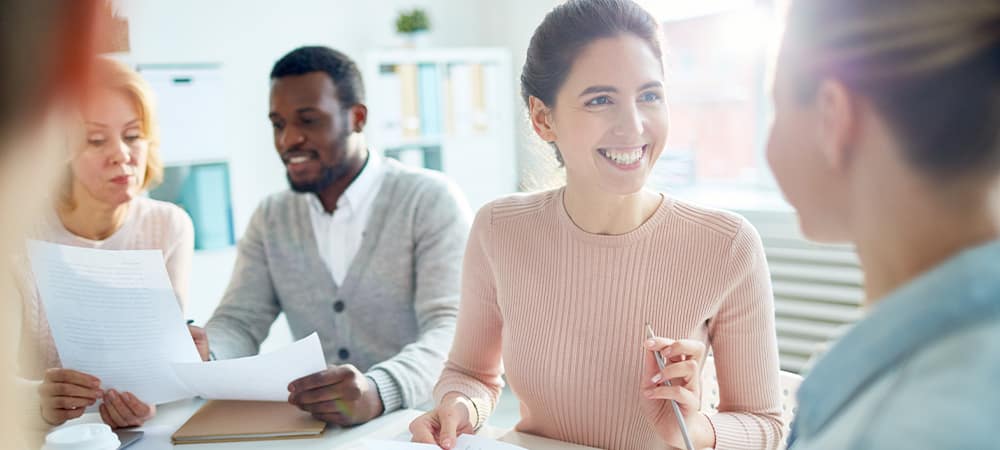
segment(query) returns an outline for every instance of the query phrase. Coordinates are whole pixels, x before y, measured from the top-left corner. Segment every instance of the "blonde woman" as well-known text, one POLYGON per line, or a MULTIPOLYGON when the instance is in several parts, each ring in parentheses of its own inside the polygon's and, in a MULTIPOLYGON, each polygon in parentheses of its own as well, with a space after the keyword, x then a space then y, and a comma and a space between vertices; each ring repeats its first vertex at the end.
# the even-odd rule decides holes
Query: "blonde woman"
MULTIPOLYGON (((193 246, 193 225, 186 213, 178 206, 142 196, 143 192, 160 179, 163 169, 157 150, 157 136, 150 89, 138 74, 121 63, 102 58, 96 61, 92 88, 82 104, 84 128, 80 141, 73 145, 62 186, 52 211, 33 237, 65 245, 113 250, 136 249, 156 249, 162 251, 170 279, 181 307, 185 305, 193 246)), ((22 376, 42 380, 39 388, 42 418, 50 425, 57 425, 81 415, 85 408, 101 400, 100 413, 103 420, 114 427, 136 426, 153 416, 155 409, 130 393, 102 389, 100 380, 91 375, 61 367, 41 301, 34 295, 25 295, 23 340, 38 344, 37 355, 23 355, 22 376)))
POLYGON ((775 118, 767 155, 781 188, 798 211, 803 232, 814 240, 854 242, 864 270, 867 315, 834 345, 813 368, 799 390, 799 408, 789 440, 792 449, 976 449, 997 448, 996 427, 1000 422, 1000 390, 995 386, 1000 372, 1000 2, 993 0, 946 2, 935 0, 800 0, 793 2, 774 86, 775 118))

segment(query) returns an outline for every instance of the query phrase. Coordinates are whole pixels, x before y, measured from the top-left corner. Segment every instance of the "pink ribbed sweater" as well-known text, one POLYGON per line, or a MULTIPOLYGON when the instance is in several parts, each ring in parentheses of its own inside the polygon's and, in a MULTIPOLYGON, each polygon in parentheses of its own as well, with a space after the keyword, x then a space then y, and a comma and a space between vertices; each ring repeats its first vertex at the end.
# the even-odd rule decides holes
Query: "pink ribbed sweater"
POLYGON ((471 232, 464 263, 460 311, 455 339, 446 367, 434 392, 437 400, 455 390, 472 398, 482 422, 489 416, 503 386, 503 373, 520 401, 521 420, 515 428, 524 432, 605 449, 666 449, 639 407, 644 322, 649 322, 661 337, 703 339, 715 355, 721 398, 719 413, 709 417, 717 433, 717 449, 776 448, 782 437, 779 372, 770 281, 762 245, 754 228, 738 215, 699 207, 667 197, 647 222, 626 235, 592 235, 576 227, 563 207, 563 189, 502 198, 480 209, 471 232))

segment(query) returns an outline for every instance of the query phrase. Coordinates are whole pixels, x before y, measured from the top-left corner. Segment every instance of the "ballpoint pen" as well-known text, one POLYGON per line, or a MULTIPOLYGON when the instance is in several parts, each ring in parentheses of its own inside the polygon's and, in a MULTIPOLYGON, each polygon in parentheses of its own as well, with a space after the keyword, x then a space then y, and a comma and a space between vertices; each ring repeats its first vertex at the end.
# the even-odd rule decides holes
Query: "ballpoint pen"
MULTIPOLYGON (((684 418, 676 401, 671 399, 670 402, 684 440, 685 444, 687 450, 694 450, 694 448, 688 432, 684 418)), ((661 371, 665 368, 665 362, 660 352, 653 352, 658 366, 661 371)), ((649 323, 646 323, 645 330, 647 339, 652 339, 656 337, 649 323)), ((664 379, 661 385, 671 386, 669 379, 664 379)))

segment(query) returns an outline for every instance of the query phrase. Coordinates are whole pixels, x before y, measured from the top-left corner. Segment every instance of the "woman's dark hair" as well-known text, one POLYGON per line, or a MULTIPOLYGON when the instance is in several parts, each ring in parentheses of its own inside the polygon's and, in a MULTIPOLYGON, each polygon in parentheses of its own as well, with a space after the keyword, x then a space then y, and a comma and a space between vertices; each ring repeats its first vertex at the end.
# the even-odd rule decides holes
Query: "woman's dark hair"
MULTIPOLYGON (((662 64, 662 52, 660 42, 660 29, 657 21, 649 12, 630 0, 569 0, 550 11, 536 29, 531 38, 521 76, 521 95, 526 107, 529 107, 529 97, 536 97, 549 107, 554 107, 556 94, 563 85, 576 58, 585 47, 595 40, 614 37, 628 33, 643 40, 662 64)), ((564 164, 561 154, 556 147, 556 158, 560 166, 564 164)))
POLYGON ((967 0, 959 4, 937 0, 796 0, 790 10, 784 46, 794 52, 791 65, 800 101, 809 101, 815 97, 819 83, 826 78, 836 79, 852 90, 870 99, 903 147, 910 163, 924 173, 949 182, 964 174, 994 176, 1000 169, 1000 3, 996 0, 967 0))
POLYGON ((550 11, 536 29, 530 41, 521 76, 521 96, 527 106, 529 97, 534 96, 549 106, 553 106, 556 94, 564 82, 573 63, 583 48, 595 40, 629 33, 645 41, 658 59, 662 61, 659 24, 652 15, 631 0, 569 0, 550 11))

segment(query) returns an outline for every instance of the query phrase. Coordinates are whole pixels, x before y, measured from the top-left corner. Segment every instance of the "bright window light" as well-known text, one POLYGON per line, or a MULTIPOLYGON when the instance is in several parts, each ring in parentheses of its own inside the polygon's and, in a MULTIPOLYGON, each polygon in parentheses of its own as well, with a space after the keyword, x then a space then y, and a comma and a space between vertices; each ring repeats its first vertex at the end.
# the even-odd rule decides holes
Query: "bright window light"
POLYGON ((637 0, 637 2, 661 21, 665 22, 689 19, 709 15, 751 8, 760 2, 753 0, 637 0))
POLYGON ((636 0, 661 21, 665 38, 664 57, 667 68, 667 98, 671 108, 671 128, 666 147, 649 181, 650 186, 672 192, 683 197, 689 194, 700 199, 710 193, 738 204, 718 205, 728 207, 751 207, 762 202, 733 195, 733 193, 763 192, 768 202, 777 195, 764 155, 764 145, 771 118, 769 91, 770 64, 781 27, 780 13, 782 0, 636 0))

